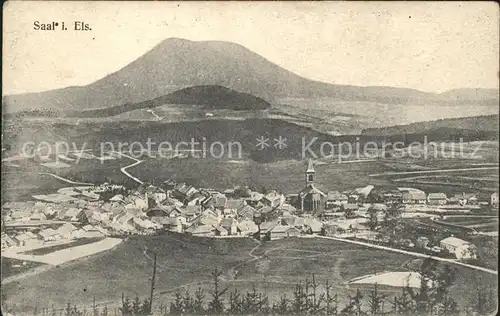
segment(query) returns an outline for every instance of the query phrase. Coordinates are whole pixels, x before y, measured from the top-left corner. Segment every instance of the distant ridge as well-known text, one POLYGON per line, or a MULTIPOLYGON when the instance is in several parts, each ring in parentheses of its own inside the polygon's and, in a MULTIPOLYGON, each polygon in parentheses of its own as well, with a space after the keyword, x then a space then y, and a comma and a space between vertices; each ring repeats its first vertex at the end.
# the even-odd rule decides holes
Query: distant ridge
POLYGON ((364 87, 330 84, 306 79, 282 68, 240 45, 234 43, 214 41, 195 42, 177 38, 171 38, 163 41, 142 56, 121 69, 89 85, 78 87, 71 87, 43 92, 5 96, 3 99, 4 111, 13 112, 25 109, 47 108, 52 109, 86 109, 110 107, 131 103, 138 103, 157 98, 187 87, 212 85, 225 87, 241 93, 251 94, 270 102, 286 97, 309 98, 329 97, 347 101, 367 101, 391 104, 459 104, 498 105, 498 90, 473 89, 475 93, 455 91, 439 94, 423 92, 419 90, 388 87, 364 87))
POLYGON ((402 135, 407 134, 430 133, 438 130, 442 132, 449 131, 457 131, 461 130, 466 131, 488 132, 498 133, 499 129, 499 115, 485 115, 481 116, 467 117, 443 119, 433 121, 429 121, 379 128, 370 128, 362 131, 362 135, 379 136, 402 135))

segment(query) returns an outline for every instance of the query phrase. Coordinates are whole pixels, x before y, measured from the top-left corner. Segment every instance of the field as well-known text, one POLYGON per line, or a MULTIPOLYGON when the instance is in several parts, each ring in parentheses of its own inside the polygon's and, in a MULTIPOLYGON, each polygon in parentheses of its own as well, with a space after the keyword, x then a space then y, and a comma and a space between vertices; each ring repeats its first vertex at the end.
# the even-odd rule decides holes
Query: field
POLYGON ((21 254, 23 254, 39 256, 40 255, 45 255, 53 252, 78 246, 83 245, 84 245, 96 242, 104 238, 102 238, 96 237, 98 238, 85 238, 76 240, 72 242, 68 243, 61 244, 48 247, 38 248, 30 251, 26 251, 21 254))
MULTIPOLYGON (((291 293, 296 282, 313 275, 322 282, 328 279, 343 300, 350 291, 344 283, 355 277, 386 271, 406 271, 419 265, 419 260, 403 255, 330 240, 310 239, 293 239, 272 241, 260 244, 250 239, 214 239, 191 237, 179 234, 169 233, 160 236, 133 236, 113 249, 33 275, 2 285, 3 293, 9 306, 15 305, 24 311, 43 306, 62 306, 69 301, 80 306, 90 306, 94 295, 99 303, 117 304, 122 292, 131 297, 138 295, 143 298, 149 294, 149 280, 152 270, 151 251, 156 251, 158 256, 155 301, 167 304, 176 290, 202 288, 210 292, 210 274, 216 266, 223 271, 221 282, 232 289, 249 290, 254 285, 261 291, 266 291, 272 299, 280 293, 291 293), (51 291, 57 284, 58 292, 51 291)), ((496 279, 487 274, 466 268, 458 268, 457 280, 452 289, 452 295, 464 302, 475 293, 470 280, 479 281, 481 286, 496 286, 496 279)))

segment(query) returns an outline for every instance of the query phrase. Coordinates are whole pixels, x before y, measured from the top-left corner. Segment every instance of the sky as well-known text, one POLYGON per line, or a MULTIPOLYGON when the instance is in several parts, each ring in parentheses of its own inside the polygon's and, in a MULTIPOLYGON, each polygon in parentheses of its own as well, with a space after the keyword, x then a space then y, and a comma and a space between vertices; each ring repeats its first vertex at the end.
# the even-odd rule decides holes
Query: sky
POLYGON ((494 2, 224 2, 57 2, 44 2, 10 1, 3 5, 3 95, 42 91, 70 86, 86 85, 118 70, 142 55, 166 38, 175 37, 196 41, 217 40, 234 42, 242 45, 282 67, 306 78, 332 83, 366 86, 391 86, 412 88, 430 92, 440 92, 457 88, 499 88, 499 6, 494 2), (34 21, 47 23, 64 21, 68 31, 42 31, 33 29, 34 21), (75 20, 90 24, 91 31, 72 31, 75 20))

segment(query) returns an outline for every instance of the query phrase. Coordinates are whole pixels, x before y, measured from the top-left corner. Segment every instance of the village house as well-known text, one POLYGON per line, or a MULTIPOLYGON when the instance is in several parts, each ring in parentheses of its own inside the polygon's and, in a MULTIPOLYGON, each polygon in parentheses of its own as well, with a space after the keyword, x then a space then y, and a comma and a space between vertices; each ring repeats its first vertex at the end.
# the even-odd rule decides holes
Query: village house
POLYGON ((417 238, 416 242, 416 246, 423 249, 426 248, 430 241, 429 238, 428 238, 424 236, 421 236, 417 238))
POLYGON ((185 183, 180 183, 175 185, 174 189, 172 191, 172 197, 173 197, 183 202, 187 200, 193 195, 198 192, 198 190, 192 186, 185 183))
POLYGON ((440 241, 440 247, 449 251, 450 253, 455 254, 456 258, 460 260, 475 259, 477 258, 477 251, 475 245, 471 244, 471 243, 455 237, 448 237, 440 241))
POLYGON ((253 220, 254 217, 256 212, 255 208, 252 207, 248 205, 242 205, 237 211, 237 218, 240 219, 248 219, 253 220))
POLYGON ((238 210, 246 205, 246 202, 242 199, 228 199, 224 207, 224 213, 236 213, 238 210))
POLYGON ((13 237, 13 242, 14 240, 18 247, 19 246, 26 246, 36 244, 40 243, 39 242, 37 236, 31 232, 26 232, 17 235, 13 237))
POLYGON ((499 193, 495 192, 491 194, 490 199, 490 205, 495 208, 498 208, 499 206, 498 194, 499 193))
POLYGON ((474 206, 478 204, 478 200, 475 193, 464 193, 460 194, 456 194, 452 197, 450 199, 450 204, 458 204, 463 206, 468 205, 474 206))
POLYGON ((131 214, 125 213, 124 213, 114 218, 114 220, 113 221, 119 225, 113 225, 118 228, 119 228, 119 231, 124 232, 133 232, 135 231, 133 218, 134 218, 131 214))
POLYGON ((213 212, 207 209, 201 214, 199 216, 192 220, 192 225, 204 225, 215 226, 219 225, 221 218, 220 218, 213 212))
POLYGON ((251 191, 250 196, 245 198, 246 203, 251 206, 254 207, 256 207, 263 204, 262 203, 261 201, 264 197, 264 195, 258 192, 251 191))
POLYGON ((215 231, 215 227, 212 225, 194 225, 185 230, 185 232, 193 236, 206 237, 211 237, 216 235, 215 231))
POLYGON ((137 231, 141 231, 150 234, 154 233, 154 231, 159 227, 156 225, 151 221, 147 219, 142 219, 137 217, 133 217, 133 226, 137 231))
POLYGON ((233 218, 229 218, 225 219, 222 219, 220 226, 226 230, 229 235, 236 235, 238 231, 237 225, 237 221, 233 218))
POLYGON ((368 185, 364 187, 357 188, 350 192, 348 196, 349 200, 348 202, 350 203, 354 203, 358 204, 365 203, 365 202, 370 194, 374 188, 374 186, 372 185, 368 185))
POLYGON ((269 232, 269 240, 284 239, 282 238, 292 237, 296 237, 301 235, 301 230, 295 227, 286 225, 275 225, 269 232))
POLYGON ((269 222, 263 222, 258 225, 259 231, 258 229, 259 235, 259 239, 262 240, 270 240, 270 232, 274 227, 278 225, 277 221, 271 221, 269 222))
POLYGON ((308 234, 321 234, 322 232, 323 227, 323 223, 320 221, 314 218, 308 218, 304 219, 303 228, 304 226, 304 232, 308 234))
POLYGON ((428 204, 433 205, 443 205, 447 203, 447 196, 443 193, 429 193, 427 197, 427 200, 428 204))
POLYGON ((218 192, 212 195, 211 195, 201 202, 202 207, 206 209, 207 208, 212 208, 218 210, 224 210, 225 207, 228 200, 226 196, 218 192))
POLYGON ((399 204, 402 202, 402 192, 396 189, 388 189, 381 192, 383 201, 386 205, 390 205, 399 204))
POLYGON ((274 208, 270 206, 265 205, 258 209, 257 211, 260 215, 262 221, 271 221, 276 219, 282 215, 283 213, 281 207, 278 208, 274 208))
POLYGON ((427 200, 427 198, 425 192, 415 189, 411 189, 413 190, 409 190, 402 193, 402 203, 405 204, 426 204, 427 200))
POLYGON ((82 209, 72 207, 66 210, 62 210, 58 213, 57 217, 58 219, 63 220, 75 222, 82 221, 86 218, 85 215, 84 210, 82 209))
POLYGON ((185 220, 184 220, 180 217, 176 217, 178 218, 170 218, 167 224, 165 225, 164 223, 163 228, 164 226, 167 230, 179 233, 182 233, 186 224, 185 220))
POLYGON ((15 210, 17 211, 13 211, 10 215, 10 220, 13 221, 18 221, 25 222, 30 221, 30 216, 31 218, 32 214, 30 211, 19 210, 15 210))
POLYGON ((80 229, 73 233, 74 238, 97 238, 104 237, 105 235, 99 228, 91 225, 85 225, 80 229))
POLYGON ((252 236, 259 231, 259 228, 256 223, 252 220, 244 220, 237 223, 237 231, 238 235, 245 236, 252 236))
POLYGON ((331 209, 331 208, 340 206, 344 204, 348 203, 348 196, 339 192, 340 191, 330 191, 327 193, 326 208, 331 209))
POLYGON ((262 198, 260 201, 265 205, 269 206, 273 208, 279 207, 281 205, 285 202, 285 195, 281 194, 274 190, 272 190, 264 196, 262 198))
POLYGON ((348 204, 342 204, 341 209, 341 211, 345 213, 346 215, 351 217, 356 215, 353 213, 359 210, 359 206, 356 204, 350 203, 346 203, 348 204))
POLYGON ((75 226, 70 223, 66 223, 64 224, 55 230, 55 231, 59 236, 62 239, 71 239, 74 237, 74 233, 78 230, 77 229, 75 226))
POLYGON ((146 211, 146 216, 151 217, 149 218, 158 217, 173 217, 181 215, 181 211, 176 209, 177 208, 170 206, 158 205, 146 211), (172 214, 172 216, 169 215, 172 214))
POLYGON ((8 235, 2 231, 0 241, 1 239, 1 248, 2 250, 17 245, 17 242, 8 235))
POLYGON ((305 227, 304 226, 305 219, 301 217, 294 215, 287 215, 289 216, 284 216, 280 218, 279 223, 280 225, 287 226, 292 226, 297 228, 301 230, 305 227))
POLYGON ((176 185, 176 182, 172 179, 170 179, 163 182, 160 187, 166 191, 170 191, 174 189, 176 185))
POLYGON ((219 225, 215 227, 215 235, 218 236, 228 236, 228 231, 223 227, 219 225))
POLYGON ((45 242, 58 240, 60 237, 57 232, 54 229, 50 228, 46 228, 48 229, 44 229, 38 232, 38 237, 45 242))

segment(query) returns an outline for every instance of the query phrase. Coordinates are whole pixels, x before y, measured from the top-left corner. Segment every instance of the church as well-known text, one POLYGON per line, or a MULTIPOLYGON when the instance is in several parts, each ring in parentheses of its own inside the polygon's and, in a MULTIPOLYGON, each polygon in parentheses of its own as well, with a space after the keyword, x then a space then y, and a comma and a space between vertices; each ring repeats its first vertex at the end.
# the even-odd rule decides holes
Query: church
POLYGON ((297 199, 297 208, 301 211, 307 213, 316 213, 321 212, 324 210, 326 203, 327 195, 322 191, 316 187, 314 182, 315 178, 315 171, 312 160, 309 160, 307 168, 305 174, 305 188, 301 190, 298 194, 297 199))

